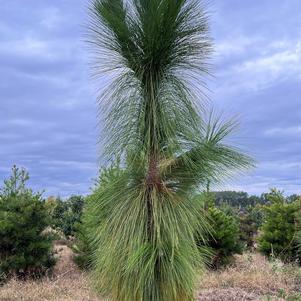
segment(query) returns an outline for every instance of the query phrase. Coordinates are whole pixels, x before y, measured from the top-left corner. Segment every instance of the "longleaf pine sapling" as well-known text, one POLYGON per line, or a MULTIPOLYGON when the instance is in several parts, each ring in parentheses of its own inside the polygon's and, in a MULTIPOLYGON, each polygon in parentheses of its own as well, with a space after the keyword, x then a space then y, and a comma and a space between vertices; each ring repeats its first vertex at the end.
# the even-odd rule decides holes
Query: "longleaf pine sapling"
POLYGON ((111 301, 190 301, 194 299, 197 278, 201 271, 204 261, 195 239, 196 234, 199 238, 208 226, 202 212, 203 205, 192 197, 195 192, 210 183, 217 183, 252 165, 252 160, 237 149, 225 144, 224 140, 232 131, 235 126, 233 121, 224 121, 211 114, 205 119, 206 109, 204 99, 204 78, 209 72, 208 60, 212 52, 212 44, 209 34, 208 17, 201 0, 92 0, 90 5, 89 42, 93 51, 93 73, 105 86, 99 97, 101 115, 104 119, 104 158, 109 162, 119 157, 123 171, 101 190, 92 205, 97 227, 93 234, 94 258, 93 272, 95 283, 101 294, 111 301))

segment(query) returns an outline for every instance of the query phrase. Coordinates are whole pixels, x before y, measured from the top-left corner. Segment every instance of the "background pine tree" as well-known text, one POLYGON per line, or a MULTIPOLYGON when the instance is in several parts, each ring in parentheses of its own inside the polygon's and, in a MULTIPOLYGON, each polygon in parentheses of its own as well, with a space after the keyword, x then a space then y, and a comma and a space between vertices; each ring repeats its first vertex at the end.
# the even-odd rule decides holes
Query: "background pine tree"
POLYGON ((49 218, 40 193, 35 193, 26 187, 26 183, 29 178, 28 173, 24 170, 13 167, 11 177, 5 181, 0 195, 0 274, 3 277, 15 276, 24 278, 30 276, 38 277, 43 274, 54 265, 55 261, 52 255, 52 239, 48 234, 43 232, 49 224, 49 218))
POLYGON ((239 222, 237 218, 232 213, 227 213, 215 205, 215 197, 214 193, 206 192, 201 195, 201 197, 204 201, 204 210, 210 226, 209 231, 205 240, 206 241, 197 240, 199 245, 207 247, 209 252, 210 256, 209 266, 215 269, 220 267, 231 262, 234 254, 241 254, 243 249, 243 245, 240 239, 240 235, 239 222))
POLYGON ((298 201, 288 203, 283 195, 283 193, 273 188, 270 193, 266 194, 267 199, 269 200, 270 204, 263 207, 264 215, 264 221, 260 231, 260 235, 258 239, 259 249, 264 255, 278 257, 284 261, 299 261, 300 259, 298 249, 298 244, 296 238, 297 233, 300 228, 298 220, 298 216, 300 216, 300 202, 298 201))

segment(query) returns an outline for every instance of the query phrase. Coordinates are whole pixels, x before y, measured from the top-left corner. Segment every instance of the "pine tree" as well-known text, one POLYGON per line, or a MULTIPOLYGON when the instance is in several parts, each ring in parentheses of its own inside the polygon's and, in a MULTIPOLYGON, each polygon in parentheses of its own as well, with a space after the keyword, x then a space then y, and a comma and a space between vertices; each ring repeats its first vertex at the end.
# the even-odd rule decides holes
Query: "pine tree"
POLYGON ((40 193, 34 193, 26 187, 26 183, 29 178, 28 173, 23 169, 19 169, 14 166, 12 170, 12 174, 10 178, 6 180, 0 194, 0 275, 7 277, 14 275, 18 277, 41 276, 47 269, 51 268, 55 261, 51 253, 52 241, 50 236, 43 232, 49 224, 47 212, 40 193))
POLYGON ((94 219, 98 227, 94 233, 95 259, 94 276, 95 284, 108 299, 114 301, 193 301, 195 282, 202 266, 202 259, 195 238, 196 231, 202 236, 207 226, 202 211, 202 203, 194 200, 193 195, 198 188, 206 185, 208 180, 214 184, 245 168, 250 166, 250 159, 237 150, 222 142, 234 127, 233 121, 223 122, 211 114, 207 120, 201 114, 199 100, 204 96, 203 87, 204 76, 209 73, 208 61, 212 48, 207 19, 207 14, 200 0, 92 0, 91 5, 90 39, 95 55, 95 75, 99 76, 107 86, 99 97, 105 122, 104 129, 105 159, 120 157, 123 171, 99 193, 92 205, 98 214, 94 219))
POLYGON ((227 215, 217 207, 209 207, 208 210, 208 216, 212 224, 212 234, 207 241, 207 246, 212 250, 214 255, 211 263, 212 267, 216 268, 229 263, 231 261, 233 254, 242 254, 242 245, 239 239, 239 226, 237 221, 231 215, 227 215))
POLYGON ((300 212, 301 207, 299 202, 287 203, 283 194, 283 193, 273 188, 270 193, 266 194, 266 198, 270 201, 270 205, 264 205, 264 222, 261 228, 261 234, 258 239, 259 249, 262 253, 268 256, 274 256, 280 258, 285 261, 292 261, 299 260, 298 247, 296 239, 296 232, 298 229, 297 217, 300 212))
POLYGON ((120 166, 120 160, 116 160, 112 165, 101 169, 99 173, 99 177, 97 179, 90 195, 85 198, 85 204, 82 217, 81 222, 77 224, 77 228, 75 234, 75 241, 72 247, 75 254, 74 258, 75 262, 80 268, 88 270, 92 269, 93 263, 93 253, 97 246, 95 246, 95 234, 100 227, 101 221, 98 217, 102 215, 102 208, 97 206, 98 202, 97 201, 102 195, 105 190, 109 189, 111 184, 115 182, 121 175, 123 171, 120 166))
POLYGON ((239 212, 239 216, 240 234, 240 240, 243 244, 246 249, 250 250, 254 250, 256 237, 260 223, 262 218, 262 214, 260 208, 260 206, 256 205, 257 206, 252 206, 246 207, 244 211, 239 212))
POLYGON ((240 240, 240 232, 238 220, 231 214, 224 211, 220 208, 215 205, 215 194, 208 191, 200 196, 204 202, 204 211, 206 212, 206 216, 210 225, 210 228, 205 241, 203 241, 197 238, 198 245, 202 246, 207 247, 210 255, 209 267, 213 268, 218 268, 231 262, 234 254, 241 254, 243 246, 240 240))

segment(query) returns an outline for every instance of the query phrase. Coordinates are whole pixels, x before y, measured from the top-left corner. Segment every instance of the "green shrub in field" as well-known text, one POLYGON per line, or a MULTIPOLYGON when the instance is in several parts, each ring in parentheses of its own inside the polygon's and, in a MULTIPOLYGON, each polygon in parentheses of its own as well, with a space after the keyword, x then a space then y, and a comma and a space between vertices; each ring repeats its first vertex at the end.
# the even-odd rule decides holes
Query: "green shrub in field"
POLYGON ((231 214, 227 211, 224 211, 220 208, 215 205, 214 198, 214 194, 209 192, 205 192, 201 197, 204 201, 204 209, 207 217, 209 228, 209 232, 205 241, 198 240, 198 245, 207 247, 209 252, 211 254, 210 267, 217 268, 230 262, 233 255, 242 252, 242 245, 239 239, 240 237, 240 232, 238 220, 231 214))
POLYGON ((75 240, 73 246, 72 244, 72 249, 74 253, 74 261, 77 265, 80 268, 84 270, 89 270, 92 266, 92 259, 93 251, 92 244, 89 237, 88 229, 85 224, 81 223, 77 225, 77 226, 75 234, 75 240))
POLYGON ((40 193, 33 193, 31 189, 26 188, 26 181, 29 179, 27 171, 13 167, 11 177, 5 181, 0 196, 0 275, 7 277, 14 275, 18 277, 39 276, 52 267, 55 262, 51 252, 52 244, 52 240, 47 231, 44 231, 49 224, 48 215, 40 193))
POLYGON ((261 223, 262 215, 261 205, 257 205, 254 207, 250 206, 248 207, 243 211, 238 214, 239 219, 240 235, 240 240, 245 248, 251 250, 253 250, 255 246, 256 240, 256 236, 258 232, 259 224, 261 223))
POLYGON ((208 216, 212 226, 212 236, 209 236, 207 243, 207 245, 213 252, 213 256, 211 264, 215 268, 225 264, 229 263, 233 255, 238 253, 241 254, 242 250, 242 245, 239 240, 239 226, 237 221, 232 215, 227 215, 217 207, 209 207, 207 211, 208 216))
POLYGON ((72 247, 75 254, 74 259, 75 263, 82 269, 90 269, 93 265, 93 252, 96 248, 94 238, 96 232, 100 225, 102 221, 97 217, 101 216, 101 212, 102 208, 96 205, 98 204, 97 199, 102 195, 104 190, 117 180, 120 175, 124 172, 120 167, 119 160, 115 160, 117 161, 109 167, 101 169, 99 177, 96 182, 91 194, 86 197, 81 221, 76 225, 75 232, 75 241, 72 247))
POLYGON ((287 203, 285 198, 281 192, 273 188, 267 196, 271 204, 263 207, 264 215, 264 222, 261 228, 261 233, 258 239, 259 250, 264 254, 268 256, 272 255, 286 261, 295 261, 300 259, 298 252, 296 237, 297 231, 299 227, 297 221, 298 213, 300 213, 300 205, 298 201, 291 203, 287 203))
POLYGON ((80 222, 83 208, 84 204, 84 197, 79 195, 74 195, 66 200, 62 200, 60 197, 56 198, 50 197, 46 202, 47 209, 51 218, 51 223, 53 228, 57 230, 62 231, 66 237, 74 235, 76 229, 76 225, 80 222))

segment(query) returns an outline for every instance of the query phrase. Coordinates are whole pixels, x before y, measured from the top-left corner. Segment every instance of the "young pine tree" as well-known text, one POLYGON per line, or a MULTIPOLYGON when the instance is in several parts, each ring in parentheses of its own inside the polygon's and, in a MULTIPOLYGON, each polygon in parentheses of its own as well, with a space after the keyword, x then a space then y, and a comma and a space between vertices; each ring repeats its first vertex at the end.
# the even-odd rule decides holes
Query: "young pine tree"
POLYGON ((264 221, 261 230, 261 234, 258 239, 259 249, 262 253, 268 256, 274 256, 286 261, 300 261, 300 256, 298 248, 297 234, 300 227, 298 218, 300 215, 301 206, 299 200, 292 203, 287 203, 285 198, 281 192, 273 188, 270 193, 266 194, 266 196, 270 204, 263 207, 264 213, 264 221))
POLYGON ((47 211, 41 198, 41 194, 37 193, 36 194, 26 187, 26 182, 29 178, 28 173, 24 170, 13 167, 11 177, 5 181, 0 193, 0 275, 7 277, 14 275, 18 277, 40 276, 55 263, 51 250, 52 248, 52 241, 50 236, 42 232, 49 224, 47 211))
POLYGON ((67 200, 63 200, 59 197, 55 198, 50 196, 45 203, 48 213, 51 218, 51 227, 63 234, 66 237, 75 235, 77 224, 80 223, 81 219, 82 212, 85 200, 83 196, 79 195, 71 195, 67 200))
POLYGON ((111 166, 101 169, 98 178, 95 182, 95 184, 90 195, 85 198, 85 204, 82 217, 81 222, 77 224, 77 228, 75 234, 75 241, 73 245, 73 250, 75 254, 74 258, 75 262, 80 268, 85 269, 91 269, 93 265, 93 256, 94 250, 98 247, 95 244, 95 234, 101 225, 101 221, 98 217, 102 215, 102 207, 96 206, 98 199, 102 197, 103 192, 111 187, 110 185, 116 181, 120 177, 123 172, 119 164, 119 160, 116 160, 111 166))
POLYGON ((233 216, 225 214, 222 210, 214 206, 208 208, 207 214, 211 222, 212 230, 212 234, 208 237, 207 241, 207 245, 213 252, 213 257, 210 265, 214 268, 217 268, 230 262, 234 254, 241 254, 243 247, 239 239, 239 225, 237 221, 233 216))
POLYGON ((239 216, 240 236, 240 240, 244 246, 247 250, 254 250, 256 237, 258 230, 261 217, 262 219, 262 214, 260 210, 260 206, 256 205, 257 206, 250 206, 246 207, 244 211, 239 212, 238 218, 239 216))
POLYGON ((98 214, 94 217, 96 228, 94 235, 94 277, 96 286, 111 301, 192 301, 194 295, 195 283, 202 267, 202 259, 195 239, 196 231, 201 235, 207 226, 202 211, 202 203, 193 198, 194 192, 209 181, 215 183, 250 165, 250 159, 224 143, 224 139, 232 130, 234 125, 232 121, 224 123, 214 119, 212 113, 207 124, 200 114, 200 100, 203 94, 202 87, 204 76, 209 73, 207 60, 212 50, 206 13, 200 0, 92 0, 90 9, 91 15, 90 27, 91 45, 95 51, 95 75, 104 76, 102 84, 107 84, 100 97, 103 109, 106 159, 120 157, 124 170, 100 192, 92 204, 98 214))
MULTIPOLYGON (((204 243, 202 240, 197 239, 197 243, 201 246, 206 246, 210 254, 211 254, 210 259, 209 266, 215 269, 220 267, 229 263, 233 257, 234 254, 241 254, 243 246, 239 239, 240 233, 239 224, 237 219, 230 212, 224 211, 219 207, 215 205, 215 194, 208 191, 202 194, 201 196, 204 201, 204 211, 206 212, 206 216, 210 225, 210 231, 207 235, 204 243)), ((231 207, 228 209, 231 210, 231 207)))

